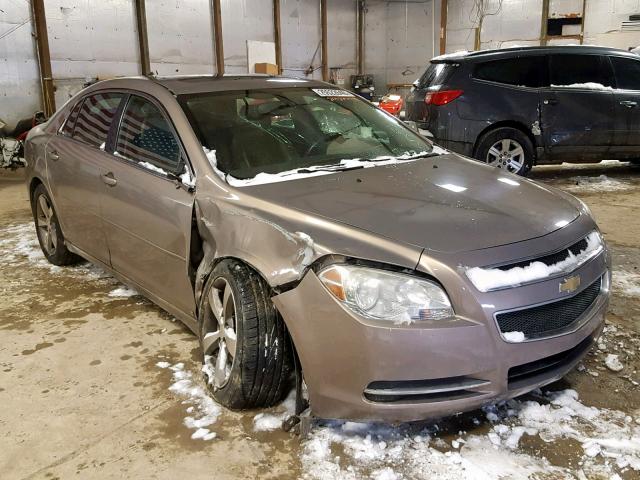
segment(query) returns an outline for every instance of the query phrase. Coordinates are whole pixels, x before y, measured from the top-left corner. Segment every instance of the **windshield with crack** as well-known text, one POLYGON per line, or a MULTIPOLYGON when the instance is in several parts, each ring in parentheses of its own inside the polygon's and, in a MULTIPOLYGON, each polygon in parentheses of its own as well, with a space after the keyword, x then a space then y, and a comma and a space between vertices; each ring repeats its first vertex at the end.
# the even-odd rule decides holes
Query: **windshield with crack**
POLYGON ((217 169, 238 179, 252 178, 261 173, 274 174, 306 167, 338 164, 342 161, 351 159, 374 160, 381 158, 418 155, 430 152, 433 148, 430 143, 406 127, 398 120, 379 110, 366 101, 348 92, 339 90, 297 87, 290 88, 192 94, 179 96, 179 100, 203 146, 216 151, 217 169))

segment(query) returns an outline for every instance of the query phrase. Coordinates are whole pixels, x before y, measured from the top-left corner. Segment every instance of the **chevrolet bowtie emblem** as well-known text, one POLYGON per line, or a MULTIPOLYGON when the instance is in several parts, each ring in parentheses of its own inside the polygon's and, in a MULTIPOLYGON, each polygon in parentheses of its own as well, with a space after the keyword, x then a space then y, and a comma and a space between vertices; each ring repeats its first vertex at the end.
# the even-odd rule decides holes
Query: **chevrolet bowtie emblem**
POLYGON ((574 275, 576 276, 569 277, 560 282, 559 287, 559 292, 571 293, 578 289, 581 283, 581 279, 580 275, 574 275))

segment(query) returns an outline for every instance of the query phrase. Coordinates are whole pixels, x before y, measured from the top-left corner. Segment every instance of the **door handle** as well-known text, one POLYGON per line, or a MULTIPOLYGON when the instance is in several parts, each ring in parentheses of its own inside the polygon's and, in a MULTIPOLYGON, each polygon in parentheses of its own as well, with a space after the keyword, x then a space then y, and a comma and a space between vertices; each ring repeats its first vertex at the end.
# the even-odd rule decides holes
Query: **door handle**
POLYGON ((109 186, 114 187, 117 183, 117 181, 112 172, 109 172, 106 174, 101 175, 103 182, 109 186))
POLYGON ((618 102, 621 103, 619 104, 628 108, 632 108, 637 106, 637 102, 635 101, 625 100, 618 102))
POLYGON ((559 102, 555 99, 544 99, 543 102, 544 105, 555 105, 559 102))
POLYGON ((60 158, 57 152, 58 151, 52 150, 48 152, 48 158, 49 158, 54 161, 56 161, 60 158))

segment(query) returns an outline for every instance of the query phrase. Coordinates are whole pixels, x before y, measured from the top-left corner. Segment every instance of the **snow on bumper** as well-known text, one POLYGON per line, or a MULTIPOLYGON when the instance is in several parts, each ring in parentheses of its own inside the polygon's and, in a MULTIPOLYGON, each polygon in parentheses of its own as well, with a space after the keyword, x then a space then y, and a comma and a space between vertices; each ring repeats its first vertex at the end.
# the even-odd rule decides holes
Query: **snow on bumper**
MULTIPOLYGON (((397 422, 419 420, 471 410, 491 402, 516 396, 561 378, 585 355, 602 330, 609 295, 606 288, 583 316, 576 329, 558 336, 522 343, 508 343, 502 338, 491 313, 487 312, 481 317, 468 313, 481 311, 477 307, 465 312, 463 308, 457 308, 457 317, 445 321, 398 326, 391 323, 368 320, 346 309, 325 289, 315 274, 310 271, 297 287, 273 298, 287 325, 299 354, 309 392, 312 413, 318 417, 354 420, 375 420, 397 422), (553 359, 552 367, 536 372, 537 363, 543 359, 553 359), (511 371, 518 371, 519 377, 510 381, 511 371)), ((594 278, 606 271, 605 258, 590 266, 594 278)), ((539 286, 523 286, 518 289, 535 289, 539 286)))

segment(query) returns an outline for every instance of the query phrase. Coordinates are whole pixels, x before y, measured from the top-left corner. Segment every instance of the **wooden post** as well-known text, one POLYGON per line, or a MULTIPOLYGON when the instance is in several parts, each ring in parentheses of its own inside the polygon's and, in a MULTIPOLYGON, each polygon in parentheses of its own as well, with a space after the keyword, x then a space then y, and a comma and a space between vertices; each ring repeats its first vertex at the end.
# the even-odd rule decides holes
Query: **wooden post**
POLYGON ((364 74, 364 48, 365 10, 364 0, 356 0, 357 4, 357 49, 356 53, 357 59, 357 73, 360 75, 364 74))
POLYGON ((448 5, 448 0, 441 0, 441 9, 440 42, 440 55, 446 54, 447 25, 448 5))
POLYGON ((44 0, 32 0, 32 7, 34 22, 40 77, 43 110, 46 117, 50 117, 56 111, 53 79, 46 21, 44 5, 44 0))
POLYGON ((214 28, 214 33, 215 51, 217 75, 219 76, 223 76, 225 72, 224 58, 222 25, 220 0, 212 0, 212 4, 214 28))
POLYGON ((329 81, 328 51, 327 24, 327 0, 320 0, 321 20, 321 53, 322 75, 323 81, 329 81))
POLYGON ((540 42, 541 46, 547 46, 547 29, 549 10, 549 0, 543 0, 542 8, 541 31, 540 38, 540 42))
POLYGON ((278 69, 278 74, 281 75, 283 71, 282 58, 281 32, 280 17, 280 0, 273 0, 273 13, 274 35, 275 50, 276 58, 276 62, 278 69))
POLYGON ((150 62, 146 15, 146 9, 145 0, 135 0, 135 5, 136 23, 138 35, 138 42, 140 62, 140 67, 142 75, 149 76, 152 74, 150 62))

